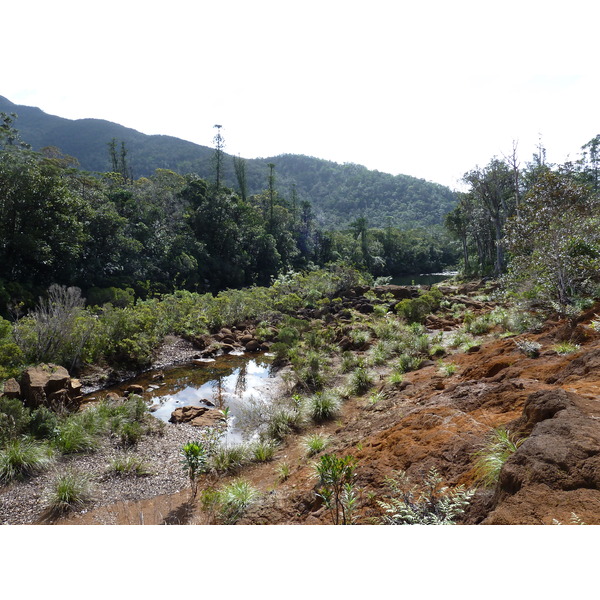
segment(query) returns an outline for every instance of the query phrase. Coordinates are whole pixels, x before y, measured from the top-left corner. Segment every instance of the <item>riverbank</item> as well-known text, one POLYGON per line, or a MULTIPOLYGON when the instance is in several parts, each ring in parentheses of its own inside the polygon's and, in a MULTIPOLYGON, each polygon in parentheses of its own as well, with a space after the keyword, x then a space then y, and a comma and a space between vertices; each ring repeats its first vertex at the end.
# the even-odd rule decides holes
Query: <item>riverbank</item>
MULTIPOLYGON (((390 497, 386 479, 401 469, 419 483, 433 466, 441 475, 445 485, 478 488, 460 523, 548 524, 571 521, 573 513, 586 524, 600 523, 600 473, 594 458, 600 448, 597 397, 600 381, 594 366, 600 353, 600 335, 595 328, 595 314, 600 311, 600 305, 592 307, 575 322, 545 322, 532 331, 517 334, 490 320, 488 330, 481 334, 467 333, 464 322, 469 320, 472 333, 483 322, 483 315, 502 315, 488 290, 473 285, 461 287, 443 286, 444 303, 436 315, 427 317, 425 324, 431 356, 401 378, 393 377, 396 360, 379 360, 385 331, 382 325, 396 322, 394 315, 352 312, 353 318, 345 324, 333 321, 338 343, 346 346, 346 351, 334 353, 328 366, 328 389, 342 389, 350 380, 343 361, 351 356, 367 365, 372 384, 365 391, 346 395, 335 416, 318 423, 306 422, 298 432, 287 435, 277 446, 271 461, 247 463, 234 472, 202 478, 198 498, 190 503, 190 492, 177 459, 182 437, 148 440, 147 456, 163 452, 170 482, 163 481, 156 490, 137 488, 128 495, 127 486, 139 486, 129 482, 99 498, 84 511, 74 513, 58 522, 80 524, 217 523, 217 515, 202 508, 201 493, 241 477, 257 489, 258 496, 237 522, 241 524, 328 524, 332 517, 315 492, 317 483, 313 464, 322 453, 307 458, 306 436, 317 433, 328 440, 326 452, 338 456, 353 455, 357 461, 355 486, 358 494, 357 523, 369 524, 382 515, 378 500, 390 497), (503 426, 523 440, 494 485, 485 488, 477 478, 474 456, 485 446, 493 429, 503 426), (533 357, 522 352, 526 342, 540 348, 533 357), (357 333, 370 331, 370 340, 357 333)), ((326 329, 327 312, 312 324, 326 329)), ((169 431, 187 434, 185 427, 168 425, 169 431)))

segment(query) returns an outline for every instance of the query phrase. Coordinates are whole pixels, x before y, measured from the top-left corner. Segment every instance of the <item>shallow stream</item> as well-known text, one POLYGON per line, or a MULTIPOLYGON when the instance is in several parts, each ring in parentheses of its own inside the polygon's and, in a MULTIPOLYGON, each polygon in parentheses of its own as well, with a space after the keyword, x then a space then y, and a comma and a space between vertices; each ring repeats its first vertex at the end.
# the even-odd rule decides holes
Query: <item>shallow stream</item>
POLYGON ((163 369, 159 371, 150 371, 120 385, 106 390, 122 394, 131 384, 140 385, 145 389, 144 398, 150 403, 152 414, 160 420, 168 422, 174 409, 184 406, 208 406, 218 410, 229 408, 229 414, 232 418, 226 439, 231 442, 241 442, 244 435, 239 425, 244 410, 249 408, 253 400, 266 403, 277 391, 279 380, 273 376, 271 366, 273 356, 266 354, 230 354, 163 369))

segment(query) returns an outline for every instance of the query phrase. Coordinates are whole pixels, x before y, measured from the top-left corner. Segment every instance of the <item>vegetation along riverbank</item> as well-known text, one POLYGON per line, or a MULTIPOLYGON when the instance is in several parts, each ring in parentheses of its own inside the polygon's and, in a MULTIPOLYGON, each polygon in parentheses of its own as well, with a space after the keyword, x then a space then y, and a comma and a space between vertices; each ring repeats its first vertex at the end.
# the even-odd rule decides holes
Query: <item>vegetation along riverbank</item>
POLYGON ((219 140, 216 149, 216 182, 165 171, 134 182, 126 168, 126 156, 110 145, 115 173, 86 174, 56 150, 34 153, 20 142, 11 117, 4 114, 0 158, 0 258, 0 523, 155 524, 507 524, 600 523, 599 403, 600 305, 597 138, 585 145, 579 162, 550 166, 541 151, 526 168, 498 159, 465 175, 466 192, 456 193, 454 208, 446 214, 444 239, 418 229, 374 228, 358 214, 346 230, 324 231, 311 216, 311 207, 277 191, 272 165, 264 194, 247 195, 238 161, 239 191, 226 188, 220 183, 219 140), (227 356, 267 357, 273 386, 269 398, 247 397, 234 414, 221 389, 195 406, 182 405, 166 420, 154 417, 165 372, 178 363, 198 368, 227 356), (410 253, 426 266, 406 273, 459 268, 459 275, 431 286, 388 285, 410 253), (145 372, 144 384, 131 380, 145 372))

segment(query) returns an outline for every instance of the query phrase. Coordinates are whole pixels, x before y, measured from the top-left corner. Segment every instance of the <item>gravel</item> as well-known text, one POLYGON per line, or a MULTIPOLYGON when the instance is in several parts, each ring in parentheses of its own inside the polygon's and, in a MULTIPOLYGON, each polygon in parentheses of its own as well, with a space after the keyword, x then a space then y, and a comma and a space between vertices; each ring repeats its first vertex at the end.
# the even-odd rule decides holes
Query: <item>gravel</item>
POLYGON ((119 448, 116 440, 105 440, 100 448, 93 453, 73 455, 60 457, 49 470, 24 482, 14 482, 0 489, 0 524, 30 524, 43 522, 47 516, 47 494, 57 475, 69 468, 89 476, 92 484, 92 500, 79 513, 121 501, 142 500, 165 494, 172 494, 189 487, 189 481, 182 467, 181 447, 187 442, 199 439, 200 432, 198 428, 183 424, 176 425, 166 424, 160 433, 144 436, 135 448, 127 452, 141 459, 153 474, 145 476, 110 474, 110 462, 124 453, 123 449, 119 448))

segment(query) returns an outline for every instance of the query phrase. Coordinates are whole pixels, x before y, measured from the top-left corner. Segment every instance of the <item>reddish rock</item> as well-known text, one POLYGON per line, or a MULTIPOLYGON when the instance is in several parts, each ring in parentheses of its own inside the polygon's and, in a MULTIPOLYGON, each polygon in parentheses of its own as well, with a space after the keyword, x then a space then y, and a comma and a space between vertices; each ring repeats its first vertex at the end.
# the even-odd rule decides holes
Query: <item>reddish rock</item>
POLYGON ((28 406, 34 408, 47 403, 48 396, 62 389, 66 389, 70 377, 68 372, 64 367, 52 364, 44 364, 27 368, 24 372, 21 379, 21 391, 24 402, 28 406))
POLYGON ((142 395, 144 392, 144 388, 142 385, 132 384, 127 387, 125 391, 125 396, 132 395, 142 395))
POLYGON ((214 425, 223 419, 222 415, 217 411, 206 407, 190 406, 185 406, 175 409, 172 413, 169 422, 177 424, 180 423, 184 423, 199 427, 206 427, 214 425))
POLYGON ((255 339, 250 339, 245 345, 245 349, 250 352, 254 352, 259 350, 260 346, 259 342, 255 339))

